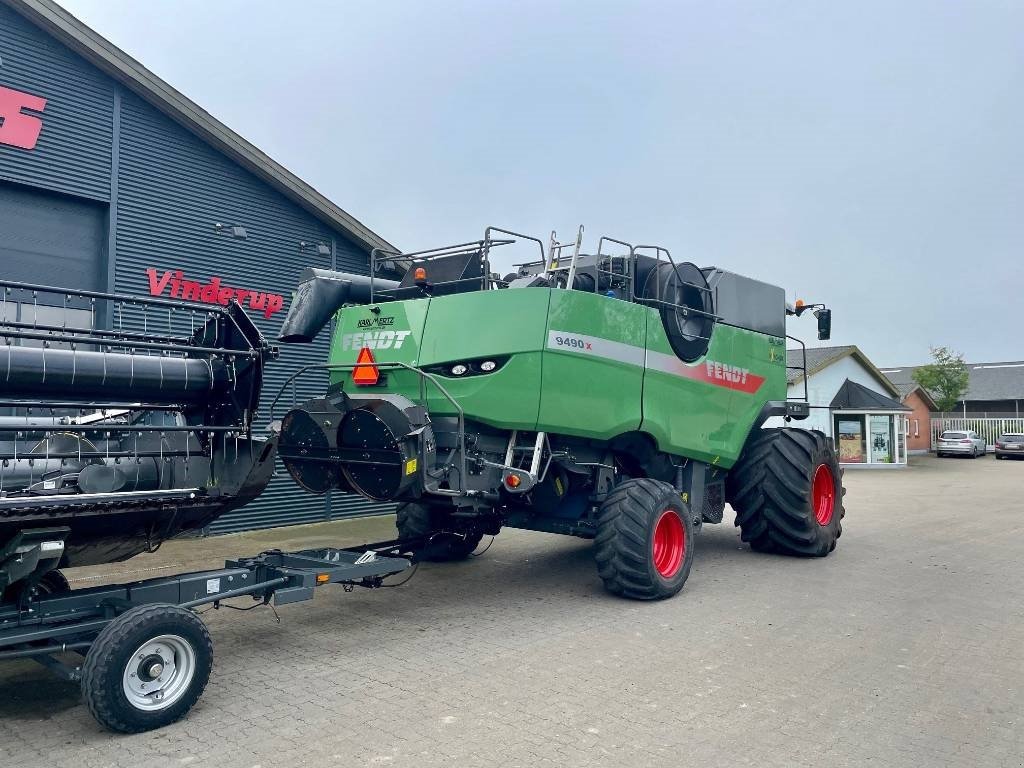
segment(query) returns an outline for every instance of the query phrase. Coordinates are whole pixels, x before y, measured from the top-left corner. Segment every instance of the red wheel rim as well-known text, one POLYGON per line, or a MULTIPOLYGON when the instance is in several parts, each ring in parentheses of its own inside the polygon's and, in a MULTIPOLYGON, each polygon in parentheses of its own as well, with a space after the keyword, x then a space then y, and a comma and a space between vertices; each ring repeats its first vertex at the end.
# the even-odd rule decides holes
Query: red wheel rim
POLYGON ((679 571, 682 565, 686 548, 686 535, 684 526, 680 517, 673 509, 663 511, 656 524, 653 541, 653 559, 656 570, 663 578, 671 578, 679 571))
POLYGON ((829 466, 823 464, 818 466, 815 472, 812 485, 812 504, 816 520, 820 526, 827 526, 831 521, 833 516, 835 500, 835 485, 834 476, 829 466))

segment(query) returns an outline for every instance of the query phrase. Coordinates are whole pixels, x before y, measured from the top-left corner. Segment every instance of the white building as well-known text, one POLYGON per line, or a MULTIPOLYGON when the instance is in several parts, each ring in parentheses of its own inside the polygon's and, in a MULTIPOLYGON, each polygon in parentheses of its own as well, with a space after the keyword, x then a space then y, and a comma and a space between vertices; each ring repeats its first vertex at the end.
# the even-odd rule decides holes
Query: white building
MULTIPOLYGON (((842 466, 857 467, 897 467, 906 465, 907 457, 906 433, 909 408, 900 402, 900 392, 855 345, 813 348, 806 349, 806 381, 804 375, 804 350, 788 350, 788 397, 801 400, 806 394, 812 413, 800 426, 821 430, 834 441, 842 466)), ((769 419, 767 426, 782 426, 785 422, 780 418, 769 419)))

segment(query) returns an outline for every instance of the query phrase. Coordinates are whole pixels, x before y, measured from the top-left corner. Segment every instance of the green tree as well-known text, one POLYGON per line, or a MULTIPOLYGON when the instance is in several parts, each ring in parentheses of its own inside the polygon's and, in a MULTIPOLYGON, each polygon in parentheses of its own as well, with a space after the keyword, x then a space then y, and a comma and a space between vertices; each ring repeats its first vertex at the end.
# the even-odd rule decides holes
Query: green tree
POLYGON ((962 355, 944 346, 931 348, 932 363, 918 368, 913 375, 914 381, 930 393, 941 412, 950 412, 968 388, 969 377, 968 370, 962 355))

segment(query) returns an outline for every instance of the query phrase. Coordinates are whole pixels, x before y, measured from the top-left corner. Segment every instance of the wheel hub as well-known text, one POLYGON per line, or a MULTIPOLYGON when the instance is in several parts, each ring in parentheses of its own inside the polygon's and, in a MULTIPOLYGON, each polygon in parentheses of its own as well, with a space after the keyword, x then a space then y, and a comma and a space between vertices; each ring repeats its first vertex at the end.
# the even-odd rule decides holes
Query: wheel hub
POLYGON ((815 471, 812 483, 812 497, 811 502, 815 517, 819 525, 826 526, 831 523, 834 514, 835 498, 835 480, 831 468, 825 464, 820 464, 815 471))
POLYGON ((146 658, 139 664, 137 677, 144 682, 149 682, 159 679, 165 670, 165 663, 163 657, 154 653, 146 658))
POLYGON ((684 525, 678 514, 673 509, 667 509, 661 515, 656 523, 653 541, 653 559, 656 570, 663 578, 671 578, 678 572, 682 565, 686 548, 686 537, 684 525))
POLYGON ((126 664, 122 680, 122 691, 131 705, 137 709, 148 711, 159 710, 171 706, 185 694, 195 674, 197 663, 194 648, 183 638, 176 635, 163 635, 144 644, 133 653, 126 664))

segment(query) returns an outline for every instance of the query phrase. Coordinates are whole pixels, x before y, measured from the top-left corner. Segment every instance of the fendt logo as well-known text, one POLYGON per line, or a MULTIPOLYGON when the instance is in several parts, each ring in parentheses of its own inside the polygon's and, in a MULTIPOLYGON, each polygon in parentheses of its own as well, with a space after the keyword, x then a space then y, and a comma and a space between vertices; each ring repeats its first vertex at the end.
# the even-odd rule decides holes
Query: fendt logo
POLYGON ((747 369, 729 365, 717 361, 707 360, 706 365, 708 378, 720 380, 726 382, 741 384, 746 384, 750 371, 747 369))
POLYGON ((401 348, 407 337, 411 336, 411 331, 366 331, 342 335, 342 350, 347 350, 367 348, 372 350, 395 349, 401 348))
POLYGON ((31 150, 35 147, 42 129, 42 118, 26 113, 22 110, 41 112, 45 109, 47 99, 0 86, 0 144, 31 150))
POLYGON ((284 297, 278 294, 248 289, 229 287, 221 284, 221 277, 212 277, 208 283, 185 279, 183 270, 165 270, 161 277, 155 268, 146 268, 150 295, 160 297, 169 289, 169 298, 212 304, 227 305, 233 298, 240 306, 262 312, 267 319, 284 306, 284 297))

